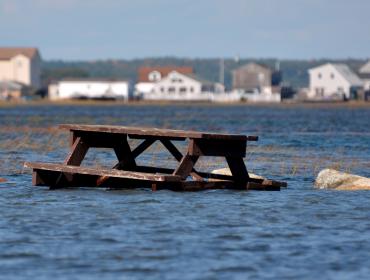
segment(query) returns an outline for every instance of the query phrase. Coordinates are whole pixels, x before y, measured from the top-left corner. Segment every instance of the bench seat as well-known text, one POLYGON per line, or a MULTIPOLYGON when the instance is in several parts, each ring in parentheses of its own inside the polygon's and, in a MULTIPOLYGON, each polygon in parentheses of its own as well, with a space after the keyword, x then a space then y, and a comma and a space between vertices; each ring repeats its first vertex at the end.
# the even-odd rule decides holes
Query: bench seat
POLYGON ((36 170, 41 170, 73 174, 100 176, 125 179, 145 181, 162 182, 176 182, 181 181, 181 176, 162 174, 156 174, 141 172, 127 171, 111 169, 100 169, 87 167, 75 166, 60 164, 52 163, 30 162, 25 162, 24 167, 31 168, 35 171, 36 170))

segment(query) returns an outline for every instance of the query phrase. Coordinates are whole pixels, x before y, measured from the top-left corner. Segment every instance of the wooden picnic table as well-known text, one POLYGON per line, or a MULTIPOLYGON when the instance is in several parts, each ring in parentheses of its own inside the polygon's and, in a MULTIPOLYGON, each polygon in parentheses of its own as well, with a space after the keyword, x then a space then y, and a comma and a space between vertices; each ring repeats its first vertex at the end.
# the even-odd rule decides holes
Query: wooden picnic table
POLYGON ((257 141, 259 137, 242 135, 166 129, 117 126, 64 124, 59 127, 70 131, 70 151, 62 164, 50 163, 26 162, 25 166, 33 169, 33 184, 50 186, 51 188, 72 187, 78 187, 83 186, 92 187, 126 188, 149 187, 153 190, 163 189, 180 190, 197 190, 226 188, 239 189, 279 190, 281 186, 286 186, 286 183, 269 180, 250 178, 244 161, 248 141, 257 141), (174 169, 149 166, 140 166, 137 162, 137 157, 146 151, 151 145, 159 141, 176 160, 179 165, 174 169), (117 164, 110 169, 102 169, 80 166, 90 148, 109 148, 113 149, 117 158, 117 164), (196 171, 195 166, 200 157, 224 157, 230 169, 232 175, 222 175, 196 171), (187 141, 187 148, 186 153, 182 154, 173 141, 187 141), (139 139, 143 141, 133 149, 130 145, 128 139, 139 139))

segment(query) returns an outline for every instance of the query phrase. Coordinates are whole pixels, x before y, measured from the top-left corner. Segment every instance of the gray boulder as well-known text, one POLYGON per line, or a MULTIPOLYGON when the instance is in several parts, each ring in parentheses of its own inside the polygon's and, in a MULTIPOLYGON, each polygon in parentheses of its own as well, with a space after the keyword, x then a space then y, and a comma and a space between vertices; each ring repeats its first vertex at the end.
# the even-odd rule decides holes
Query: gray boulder
POLYGON ((320 171, 315 181, 315 187, 321 189, 349 190, 370 190, 370 178, 360 176, 342 172, 336 170, 330 169, 325 169, 320 171))

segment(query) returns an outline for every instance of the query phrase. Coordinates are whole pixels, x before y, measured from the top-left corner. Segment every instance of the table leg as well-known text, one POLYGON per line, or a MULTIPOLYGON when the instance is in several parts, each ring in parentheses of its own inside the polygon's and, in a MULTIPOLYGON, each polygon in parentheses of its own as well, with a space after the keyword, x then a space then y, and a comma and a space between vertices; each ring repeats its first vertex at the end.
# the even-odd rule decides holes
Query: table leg
MULTIPOLYGON (((177 148, 171 141, 166 139, 162 139, 161 142, 165 147, 174 157, 177 161, 181 162, 184 157, 182 154, 177 148)), ((197 180, 202 181, 204 178, 192 167, 190 174, 193 178, 193 179, 197 180)), ((199 158, 197 158, 194 163, 193 166, 198 159, 199 158)))
POLYGON ((243 160, 243 158, 239 157, 226 157, 226 159, 233 177, 233 179, 237 185, 240 185, 241 187, 245 187, 247 182, 248 182, 249 177, 247 169, 243 160))
POLYGON ((115 153, 119 162, 114 168, 117 169, 126 170, 133 169, 136 167, 136 163, 135 158, 132 153, 131 149, 127 140, 127 136, 120 141, 118 143, 114 148, 115 153))
POLYGON ((89 148, 89 146, 85 143, 81 137, 76 137, 76 138, 67 157, 64 162, 65 165, 69 165, 80 166, 81 163, 85 157, 86 154, 89 148))
POLYGON ((195 164, 199 158, 200 157, 196 156, 185 155, 182 159, 179 166, 178 167, 174 172, 173 175, 176 175, 181 176, 181 177, 184 181, 190 174, 195 164))

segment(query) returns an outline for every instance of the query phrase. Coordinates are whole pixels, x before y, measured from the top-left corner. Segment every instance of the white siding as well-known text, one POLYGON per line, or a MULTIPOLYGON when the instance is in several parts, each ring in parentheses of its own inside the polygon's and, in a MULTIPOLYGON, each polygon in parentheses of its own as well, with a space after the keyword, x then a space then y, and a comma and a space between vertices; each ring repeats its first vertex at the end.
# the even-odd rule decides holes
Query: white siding
POLYGON ((83 98, 107 98, 128 99, 129 95, 129 86, 128 82, 120 82, 98 81, 62 81, 57 84, 57 89, 53 88, 54 99, 56 95, 58 99, 83 98))
POLYGON ((343 94, 346 98, 350 98, 350 89, 351 85, 331 64, 328 64, 309 70, 310 86, 310 92, 309 96, 313 98, 325 98, 330 97, 334 95, 343 96, 343 94))
POLYGON ((185 75, 179 73, 174 71, 157 83, 156 82, 151 91, 143 96, 144 99, 155 100, 211 100, 211 93, 202 93, 202 83, 185 75))

